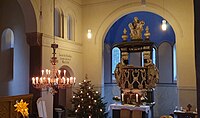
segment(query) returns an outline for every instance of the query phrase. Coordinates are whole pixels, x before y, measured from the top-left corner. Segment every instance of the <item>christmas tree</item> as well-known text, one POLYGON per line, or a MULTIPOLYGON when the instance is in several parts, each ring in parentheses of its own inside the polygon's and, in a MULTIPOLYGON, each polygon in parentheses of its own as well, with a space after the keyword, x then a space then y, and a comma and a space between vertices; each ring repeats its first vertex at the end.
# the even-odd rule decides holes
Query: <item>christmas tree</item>
POLYGON ((105 118, 107 116, 106 109, 105 110, 106 103, 105 103, 102 101, 103 99, 98 91, 96 91, 92 88, 94 87, 90 82, 92 81, 88 81, 86 75, 86 79, 82 81, 79 85, 80 88, 77 89, 77 92, 74 92, 74 95, 72 99, 72 104, 74 104, 74 113, 75 113, 77 118, 105 118))

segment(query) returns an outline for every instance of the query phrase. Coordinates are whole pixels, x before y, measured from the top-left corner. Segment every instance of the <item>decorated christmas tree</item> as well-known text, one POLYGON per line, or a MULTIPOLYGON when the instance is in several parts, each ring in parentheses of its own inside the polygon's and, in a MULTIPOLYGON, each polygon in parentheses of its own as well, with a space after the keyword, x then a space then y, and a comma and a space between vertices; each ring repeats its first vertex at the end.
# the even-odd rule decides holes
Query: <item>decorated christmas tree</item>
POLYGON ((74 91, 74 95, 72 99, 72 104, 74 104, 74 113, 75 113, 77 118, 105 118, 107 116, 106 109, 105 110, 106 103, 103 102, 103 98, 102 98, 100 93, 99 92, 94 90, 94 85, 91 84, 91 81, 88 81, 87 76, 86 74, 85 80, 83 80, 80 84, 79 82, 79 87, 75 93, 74 91))

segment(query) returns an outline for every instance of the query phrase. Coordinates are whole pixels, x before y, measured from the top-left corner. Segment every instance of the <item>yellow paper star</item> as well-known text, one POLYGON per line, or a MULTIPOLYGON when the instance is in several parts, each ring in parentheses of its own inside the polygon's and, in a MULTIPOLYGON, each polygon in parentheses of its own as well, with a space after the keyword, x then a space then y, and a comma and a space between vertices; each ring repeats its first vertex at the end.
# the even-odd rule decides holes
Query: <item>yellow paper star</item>
POLYGON ((20 102, 18 102, 13 106, 16 107, 15 111, 20 112, 23 116, 24 117, 28 117, 29 113, 28 112, 28 107, 27 107, 29 103, 23 102, 23 99, 21 99, 20 102))

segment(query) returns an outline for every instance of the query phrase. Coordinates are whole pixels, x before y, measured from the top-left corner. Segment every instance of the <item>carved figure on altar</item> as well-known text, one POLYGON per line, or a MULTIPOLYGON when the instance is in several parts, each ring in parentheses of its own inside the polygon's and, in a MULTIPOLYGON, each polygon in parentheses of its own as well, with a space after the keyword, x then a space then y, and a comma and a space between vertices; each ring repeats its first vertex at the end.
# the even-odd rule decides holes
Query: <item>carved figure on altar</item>
POLYGON ((147 81, 148 85, 147 88, 155 88, 156 84, 158 81, 159 76, 159 72, 156 66, 153 64, 151 59, 147 59, 147 62, 144 66, 148 68, 148 75, 149 77, 147 81))
POLYGON ((117 64, 114 72, 117 84, 120 86, 122 83, 121 79, 122 77, 123 71, 122 73, 123 69, 122 69, 125 64, 124 65, 123 58, 121 58, 120 63, 117 64))
POLYGON ((133 23, 129 23, 129 25, 128 25, 130 29, 130 35, 131 39, 142 39, 142 34, 144 23, 145 25, 144 21, 139 21, 138 17, 134 17, 134 19, 133 23))

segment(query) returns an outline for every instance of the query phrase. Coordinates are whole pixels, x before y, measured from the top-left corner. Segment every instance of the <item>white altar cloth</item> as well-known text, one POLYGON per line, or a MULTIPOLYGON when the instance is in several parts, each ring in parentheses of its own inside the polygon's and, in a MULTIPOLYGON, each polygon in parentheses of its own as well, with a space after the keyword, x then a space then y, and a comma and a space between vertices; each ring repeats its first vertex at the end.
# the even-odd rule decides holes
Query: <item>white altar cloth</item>
POLYGON ((113 109, 117 110, 124 109, 134 110, 138 110, 145 111, 147 113, 149 113, 150 109, 150 106, 142 105, 139 106, 127 104, 121 105, 123 104, 110 104, 108 110, 113 109))
POLYGON ((111 110, 111 114, 112 114, 112 110, 119 110, 124 109, 135 110, 139 110, 143 111, 147 114, 147 118, 152 118, 151 115, 152 117, 152 112, 149 105, 141 105, 139 106, 127 104, 121 105, 123 104, 119 103, 117 104, 110 104, 108 108, 108 111, 111 110))

